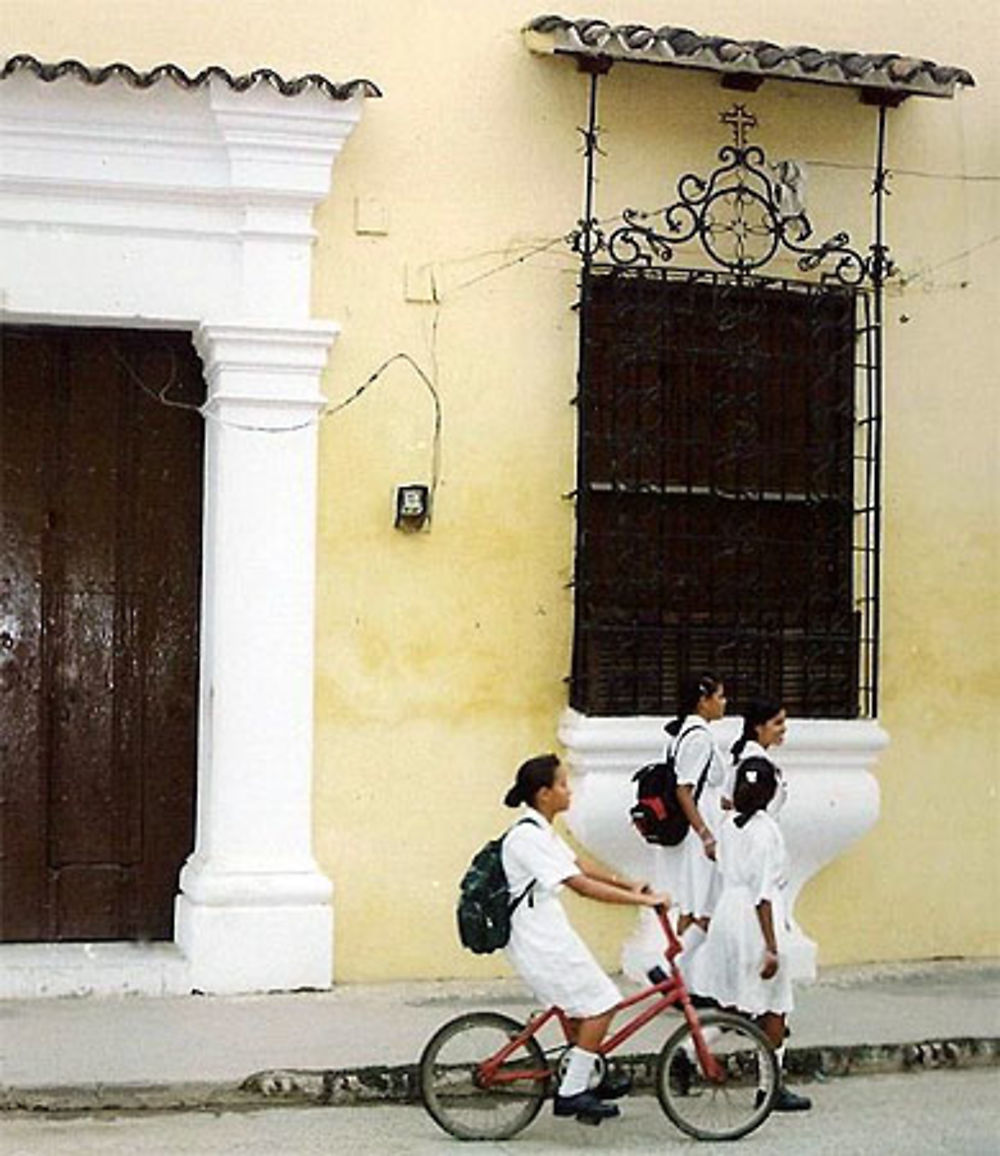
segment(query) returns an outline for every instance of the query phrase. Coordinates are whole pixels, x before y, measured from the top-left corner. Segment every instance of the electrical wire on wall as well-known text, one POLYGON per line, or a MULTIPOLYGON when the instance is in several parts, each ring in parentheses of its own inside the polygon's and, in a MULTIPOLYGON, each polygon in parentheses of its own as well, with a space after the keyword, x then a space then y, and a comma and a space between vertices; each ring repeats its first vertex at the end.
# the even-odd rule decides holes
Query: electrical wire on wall
MULTIPOLYGON (((410 353, 400 350, 387 357, 346 398, 330 402, 305 421, 289 425, 257 425, 230 421, 213 413, 207 403, 200 405, 179 401, 169 396, 176 379, 176 367, 172 365, 166 380, 161 386, 150 386, 116 347, 109 346, 125 371, 147 397, 165 406, 191 411, 226 428, 270 435, 299 432, 341 412, 357 401, 395 364, 404 364, 415 374, 431 397, 433 409, 431 492, 436 490, 440 477, 443 416, 440 396, 436 384, 438 378, 437 345, 441 311, 455 296, 507 271, 514 269, 567 243, 567 235, 562 234, 521 246, 525 251, 512 256, 510 247, 504 251, 504 259, 455 285, 442 294, 435 293, 430 345, 431 372, 427 372, 410 353)), ((995 234, 942 259, 931 266, 908 275, 900 273, 895 282, 902 290, 938 270, 1000 241, 1000 234, 995 234)), ((892 168, 886 175, 971 183, 988 183, 1000 180, 1000 175, 951 173, 892 168)), ((803 163, 815 167, 870 172, 869 166, 811 159, 803 163)), ((609 226, 621 221, 621 214, 595 221, 598 226, 609 226)), ((472 256, 492 255, 498 251, 492 248, 472 256)), ((931 292, 947 291, 948 286, 927 289, 931 292)), ((661 210, 652 210, 647 215, 654 216, 661 210)))

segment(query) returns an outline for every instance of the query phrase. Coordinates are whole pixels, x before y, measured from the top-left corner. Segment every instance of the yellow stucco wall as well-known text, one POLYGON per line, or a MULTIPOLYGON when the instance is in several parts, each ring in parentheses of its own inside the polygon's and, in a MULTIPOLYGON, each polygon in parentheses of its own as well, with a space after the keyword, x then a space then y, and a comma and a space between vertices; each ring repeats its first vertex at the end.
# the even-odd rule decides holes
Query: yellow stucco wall
MULTIPOLYGON (((574 128, 585 120, 585 84, 569 63, 530 56, 517 30, 544 7, 510 0, 458 5, 451 0, 369 0, 365 2, 4 0, 0 20, 5 50, 98 63, 270 66, 289 76, 317 70, 336 80, 365 74, 382 86, 335 167, 333 193, 317 215, 314 312, 343 324, 326 379, 330 398, 344 399, 392 354, 409 354, 434 381, 443 412, 440 480, 431 532, 406 536, 391 529, 391 496, 397 483, 431 480, 433 401, 421 378, 401 361, 322 428, 316 702, 316 855, 336 882, 336 973, 341 980, 493 973, 503 962, 464 956, 451 931, 455 884, 471 852, 507 819, 497 800, 520 758, 552 747, 570 660, 572 507, 564 497, 574 480, 575 262, 559 240, 579 216, 583 169, 574 128)), ((590 4, 588 15, 827 47, 901 51, 970 68, 980 85, 950 101, 912 99, 890 115, 890 166, 939 176, 897 175, 889 203, 889 241, 901 274, 888 296, 882 721, 893 741, 878 768, 884 807, 878 829, 808 886, 797 913, 827 962, 998 952, 997 647, 997 241, 996 36, 983 5, 960 0, 944 16, 934 0, 712 2, 631 0, 590 4)), ((714 118, 732 100, 708 74, 617 66, 602 87, 604 146, 598 212, 665 201, 681 171, 709 168, 724 137, 714 118)), ((868 242, 874 114, 847 91, 772 82, 743 99, 761 119, 758 138, 770 153, 827 163, 810 165, 810 214, 821 234, 846 226, 860 245, 868 242)), ((574 916, 610 964, 629 915, 574 905, 574 916)))

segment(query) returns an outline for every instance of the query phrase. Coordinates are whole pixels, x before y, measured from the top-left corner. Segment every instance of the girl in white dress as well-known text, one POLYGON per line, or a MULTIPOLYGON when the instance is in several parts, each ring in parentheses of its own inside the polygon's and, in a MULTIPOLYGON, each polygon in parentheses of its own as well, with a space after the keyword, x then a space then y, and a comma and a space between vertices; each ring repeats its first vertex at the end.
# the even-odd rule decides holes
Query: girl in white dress
MULTIPOLYGON (((673 754, 678 785, 678 800, 690 822, 690 828, 679 848, 663 848, 660 853, 663 863, 657 879, 671 877, 679 912, 677 931, 681 937, 693 925, 703 933, 707 928, 718 895, 718 877, 716 867, 716 833, 722 818, 722 790, 726 777, 725 761, 712 736, 708 724, 724 717, 726 707, 725 689, 721 680, 708 673, 687 680, 682 684, 678 717, 665 727, 672 740, 668 751, 673 754)), ((683 940, 687 955, 692 955, 696 944, 690 935, 683 940)))
POLYGON ((568 808, 571 796, 566 769, 556 755, 543 755, 524 762, 503 802, 509 807, 526 806, 525 820, 512 826, 502 844, 502 859, 514 908, 507 954, 512 965, 543 1006, 558 1005, 572 1018, 573 1046, 554 1101, 555 1115, 600 1119, 618 1115, 618 1106, 604 1102, 630 1090, 628 1081, 609 1072, 594 1090, 589 1087, 597 1058, 596 1053, 622 996, 569 922, 557 893, 563 885, 586 897, 611 903, 654 907, 671 903, 668 894, 651 891, 646 885, 618 878, 580 860, 552 827, 554 817, 568 808))
MULTIPOLYGON (((776 792, 779 778, 775 766, 763 757, 753 756, 739 762, 732 811, 721 825, 718 856, 722 888, 706 939, 690 965, 689 982, 693 992, 714 1000, 723 1008, 736 1010, 754 1019, 764 1031, 781 1061, 786 1031, 786 1017, 793 1007, 792 985, 787 967, 782 961, 787 924, 783 895, 787 859, 783 836, 776 822, 766 811, 776 792)), ((809 1098, 796 1095, 782 1085, 774 1108, 785 1111, 810 1108, 809 1098)))
POLYGON ((784 742, 787 725, 786 711, 779 701, 767 698, 755 698, 748 701, 744 712, 742 732, 730 749, 732 760, 722 792, 722 805, 725 810, 731 809, 738 764, 749 757, 765 757, 772 761, 778 777, 778 785, 774 797, 768 807, 768 813, 776 818, 787 799, 788 786, 780 767, 773 763, 773 750, 784 742))

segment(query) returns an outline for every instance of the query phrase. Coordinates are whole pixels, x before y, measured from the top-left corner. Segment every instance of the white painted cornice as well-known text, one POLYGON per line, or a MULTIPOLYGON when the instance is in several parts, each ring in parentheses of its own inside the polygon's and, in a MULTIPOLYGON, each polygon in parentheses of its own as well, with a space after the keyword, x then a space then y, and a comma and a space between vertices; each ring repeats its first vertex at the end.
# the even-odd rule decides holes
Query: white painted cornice
POLYGON ((0 139, 4 160, 1 188, 10 183, 24 190, 50 191, 56 181, 67 197, 112 189, 127 192, 158 190, 184 197, 216 191, 237 198, 263 196, 313 205, 329 193, 331 166, 361 116, 361 97, 335 103, 315 92, 288 99, 266 88, 238 94, 217 81, 188 93, 165 88, 139 93, 118 82, 98 89, 85 88, 70 80, 43 87, 27 75, 8 78, 0 88, 0 139))

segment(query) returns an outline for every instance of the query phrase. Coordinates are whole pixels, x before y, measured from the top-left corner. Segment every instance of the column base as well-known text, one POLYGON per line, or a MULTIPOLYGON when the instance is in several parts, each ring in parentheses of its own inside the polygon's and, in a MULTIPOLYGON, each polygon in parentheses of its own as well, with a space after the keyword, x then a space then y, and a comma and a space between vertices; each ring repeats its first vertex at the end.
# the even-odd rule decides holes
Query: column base
POLYGON ((191 989, 211 994, 233 994, 309 988, 324 989, 331 987, 333 971, 333 919, 329 881, 319 875, 290 880, 288 876, 273 877, 269 885, 261 875, 246 879, 229 876, 221 888, 200 886, 196 891, 209 891, 208 901, 183 892, 177 897, 175 909, 175 940, 189 962, 191 989), (298 900, 289 895, 293 882, 303 886, 298 900))

